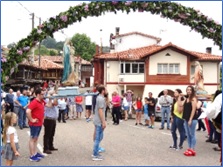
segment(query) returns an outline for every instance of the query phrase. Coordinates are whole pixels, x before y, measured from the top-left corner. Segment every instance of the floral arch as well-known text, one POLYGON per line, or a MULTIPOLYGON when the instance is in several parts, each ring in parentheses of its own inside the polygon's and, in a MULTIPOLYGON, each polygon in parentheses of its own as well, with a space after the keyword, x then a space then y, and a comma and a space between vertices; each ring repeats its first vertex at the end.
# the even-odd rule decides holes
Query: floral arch
POLYGON ((18 65, 23 59, 27 58, 27 54, 33 46, 34 47, 40 41, 44 39, 48 36, 53 37, 53 33, 61 29, 66 28, 70 25, 78 21, 80 22, 84 16, 85 19, 90 16, 99 16, 103 13, 108 12, 114 12, 115 14, 120 10, 124 12, 125 10, 128 14, 132 10, 135 12, 150 12, 159 15, 163 18, 167 18, 191 27, 191 29, 201 34, 205 39, 205 37, 213 40, 215 45, 219 46, 220 49, 222 49, 222 25, 216 22, 212 19, 207 17, 198 10, 192 8, 188 8, 177 3, 173 2, 163 2, 157 1, 153 2, 127 1, 106 1, 104 2, 96 1, 89 3, 83 3, 79 5, 70 8, 66 11, 61 13, 55 17, 51 17, 48 21, 43 23, 42 25, 35 28, 32 31, 26 38, 22 39, 12 48, 10 50, 6 58, 2 59, 1 68, 2 66, 1 75, 2 83, 5 83, 9 77, 16 69, 18 65))

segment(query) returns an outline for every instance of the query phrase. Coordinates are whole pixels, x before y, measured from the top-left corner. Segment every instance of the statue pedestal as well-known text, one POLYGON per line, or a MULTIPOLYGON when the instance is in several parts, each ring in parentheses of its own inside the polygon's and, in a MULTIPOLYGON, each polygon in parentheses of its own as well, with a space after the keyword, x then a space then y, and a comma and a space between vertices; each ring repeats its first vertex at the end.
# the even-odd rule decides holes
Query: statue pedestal
POLYGON ((65 98, 79 96, 90 96, 88 95, 93 96, 99 94, 97 93, 82 93, 84 94, 79 93, 79 87, 77 86, 73 86, 71 87, 59 87, 58 90, 58 94, 55 95, 50 97, 51 98, 65 98))
POLYGON ((198 99, 198 100, 203 101, 211 101, 211 99, 212 95, 209 95, 207 91, 203 90, 196 90, 196 95, 198 99))

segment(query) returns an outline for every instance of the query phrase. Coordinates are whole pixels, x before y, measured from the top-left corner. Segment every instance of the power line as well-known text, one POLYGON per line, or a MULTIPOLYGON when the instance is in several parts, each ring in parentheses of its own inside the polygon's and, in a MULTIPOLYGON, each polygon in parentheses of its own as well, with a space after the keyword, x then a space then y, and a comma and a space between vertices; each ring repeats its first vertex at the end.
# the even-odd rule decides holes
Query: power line
POLYGON ((31 12, 24 6, 18 1, 17 1, 25 10, 29 12, 29 14, 33 13, 31 12))
MULTIPOLYGON (((21 2, 17 1, 21 7, 22 6, 30 15, 33 15, 35 13, 31 12, 30 11, 30 10, 25 7, 21 2)), ((68 37, 64 32, 63 30, 59 30, 58 32, 59 32, 67 37, 68 37)), ((35 15, 34 16, 34 18, 39 19, 41 18, 35 15)), ((41 21, 44 22, 44 20, 41 21)), ((34 21, 34 20, 33 19, 33 21, 34 21)), ((34 23, 33 22, 33 24, 34 24, 34 23)))

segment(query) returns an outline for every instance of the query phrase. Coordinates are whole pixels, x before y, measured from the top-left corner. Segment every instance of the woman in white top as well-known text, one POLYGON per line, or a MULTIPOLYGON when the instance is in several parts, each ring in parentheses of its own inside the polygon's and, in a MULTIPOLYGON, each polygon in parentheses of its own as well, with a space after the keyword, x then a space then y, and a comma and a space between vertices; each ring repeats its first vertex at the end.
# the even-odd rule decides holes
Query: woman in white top
POLYGON ((122 105, 124 109, 125 119, 126 122, 128 119, 128 114, 129 106, 129 102, 128 102, 126 97, 127 95, 128 94, 123 94, 123 100, 122 105))
POLYGON ((16 160, 20 155, 18 151, 19 147, 18 141, 19 143, 17 132, 13 125, 16 124, 17 120, 17 118, 16 114, 12 112, 8 112, 5 116, 4 130, 3 133, 3 141, 5 145, 4 150, 4 157, 6 160, 6 166, 12 166, 13 162, 13 160, 16 160))
MULTIPOLYGON (((87 95, 85 98, 85 102, 86 116, 86 120, 88 123, 91 119, 90 120, 91 115, 92 105, 92 97, 94 96, 90 95, 87 95)), ((87 92, 88 93, 90 93, 89 89, 87 92)))

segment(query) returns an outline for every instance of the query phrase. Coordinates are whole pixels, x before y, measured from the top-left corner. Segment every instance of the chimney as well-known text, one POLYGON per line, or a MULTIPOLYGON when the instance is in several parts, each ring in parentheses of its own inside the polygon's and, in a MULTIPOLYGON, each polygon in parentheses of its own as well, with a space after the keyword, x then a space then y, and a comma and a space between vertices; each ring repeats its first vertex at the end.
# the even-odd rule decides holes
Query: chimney
POLYGON ((116 27, 116 36, 118 36, 119 35, 120 27, 116 27))
POLYGON ((99 47, 100 46, 96 45, 96 53, 94 54, 99 55, 99 47))
POLYGON ((206 49, 206 53, 211 54, 212 52, 212 47, 207 47, 206 49))

